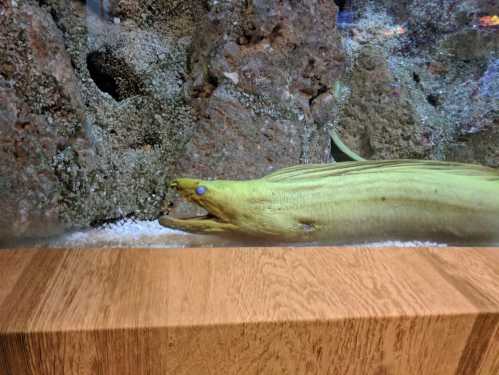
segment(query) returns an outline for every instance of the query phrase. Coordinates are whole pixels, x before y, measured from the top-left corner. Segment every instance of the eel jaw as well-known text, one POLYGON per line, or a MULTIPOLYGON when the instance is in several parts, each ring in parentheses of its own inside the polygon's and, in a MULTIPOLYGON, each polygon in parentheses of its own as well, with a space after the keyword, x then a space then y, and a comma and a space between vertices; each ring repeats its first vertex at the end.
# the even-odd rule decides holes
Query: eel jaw
POLYGON ((171 186, 175 188, 182 195, 184 199, 201 207, 208 212, 206 215, 184 218, 176 218, 168 215, 164 215, 159 218, 159 223, 163 226, 170 228, 193 233, 217 234, 236 231, 237 227, 236 225, 230 223, 219 215, 214 208, 210 208, 210 205, 205 203, 193 193, 200 181, 199 180, 183 178, 184 179, 178 179, 172 182, 171 186))
POLYGON ((159 223, 163 226, 170 228, 193 233, 216 234, 227 233, 236 231, 237 227, 232 224, 220 221, 209 214, 207 215, 193 218, 183 219, 179 219, 164 215, 159 218, 159 223))

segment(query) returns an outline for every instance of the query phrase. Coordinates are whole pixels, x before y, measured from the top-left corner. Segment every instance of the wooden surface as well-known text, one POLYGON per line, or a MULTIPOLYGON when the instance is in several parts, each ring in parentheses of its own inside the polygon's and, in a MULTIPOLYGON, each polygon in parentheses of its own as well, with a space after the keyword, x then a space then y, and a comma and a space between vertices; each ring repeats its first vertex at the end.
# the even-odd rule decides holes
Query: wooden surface
POLYGON ((12 375, 33 374, 134 374, 280 374, 389 375, 448 375, 499 374, 499 249, 357 249, 341 248, 257 249, 232 249, 38 250, 0 250, 0 374, 12 375))

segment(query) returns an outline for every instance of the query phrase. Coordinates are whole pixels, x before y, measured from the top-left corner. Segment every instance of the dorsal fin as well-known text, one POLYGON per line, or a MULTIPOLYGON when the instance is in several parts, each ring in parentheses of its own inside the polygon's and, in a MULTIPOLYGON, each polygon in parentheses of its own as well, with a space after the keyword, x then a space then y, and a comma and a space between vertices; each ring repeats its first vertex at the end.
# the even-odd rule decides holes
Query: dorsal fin
POLYGON ((488 180, 499 180, 499 170, 494 169, 478 165, 426 160, 385 160, 381 161, 365 161, 343 162, 332 164, 311 164, 299 165, 282 169, 262 178, 267 181, 276 182, 290 181, 347 175, 363 173, 379 173, 392 171, 414 173, 420 171, 438 171, 442 173, 449 173, 458 175, 475 176, 481 176, 488 180))

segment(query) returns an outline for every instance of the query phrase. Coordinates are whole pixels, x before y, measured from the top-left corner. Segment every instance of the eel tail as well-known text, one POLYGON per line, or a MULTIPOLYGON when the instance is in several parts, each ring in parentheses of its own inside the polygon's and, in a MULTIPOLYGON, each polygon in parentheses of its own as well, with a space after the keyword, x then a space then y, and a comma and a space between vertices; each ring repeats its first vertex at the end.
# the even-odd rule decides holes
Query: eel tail
POLYGON ((335 129, 331 129, 330 134, 332 142, 332 154, 334 158, 337 162, 346 161, 364 161, 367 160, 363 158, 350 149, 347 145, 345 145, 339 136, 335 129))

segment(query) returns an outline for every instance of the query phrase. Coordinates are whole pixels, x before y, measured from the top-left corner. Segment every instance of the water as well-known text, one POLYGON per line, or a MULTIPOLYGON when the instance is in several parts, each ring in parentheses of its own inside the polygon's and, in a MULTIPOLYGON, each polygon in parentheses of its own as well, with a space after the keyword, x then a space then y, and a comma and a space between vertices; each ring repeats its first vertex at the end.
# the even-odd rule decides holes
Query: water
MULTIPOLYGON (((439 2, 344 0, 326 2, 224 1, 113 2, 108 0, 31 2, 7 1, 0 4, 1 49, 0 68, 0 206, 0 242, 32 244, 42 246, 110 246, 163 247, 248 245, 247 243, 174 231, 159 226, 157 219, 164 213, 192 215, 198 211, 167 186, 173 179, 181 176, 232 180, 257 178, 289 165, 333 162, 335 157, 329 134, 333 127, 352 151, 368 160, 431 159, 499 167, 499 70, 497 8, 490 2, 444 0, 439 2)), ((424 242, 386 242, 386 246, 417 246, 438 245, 424 242)))

